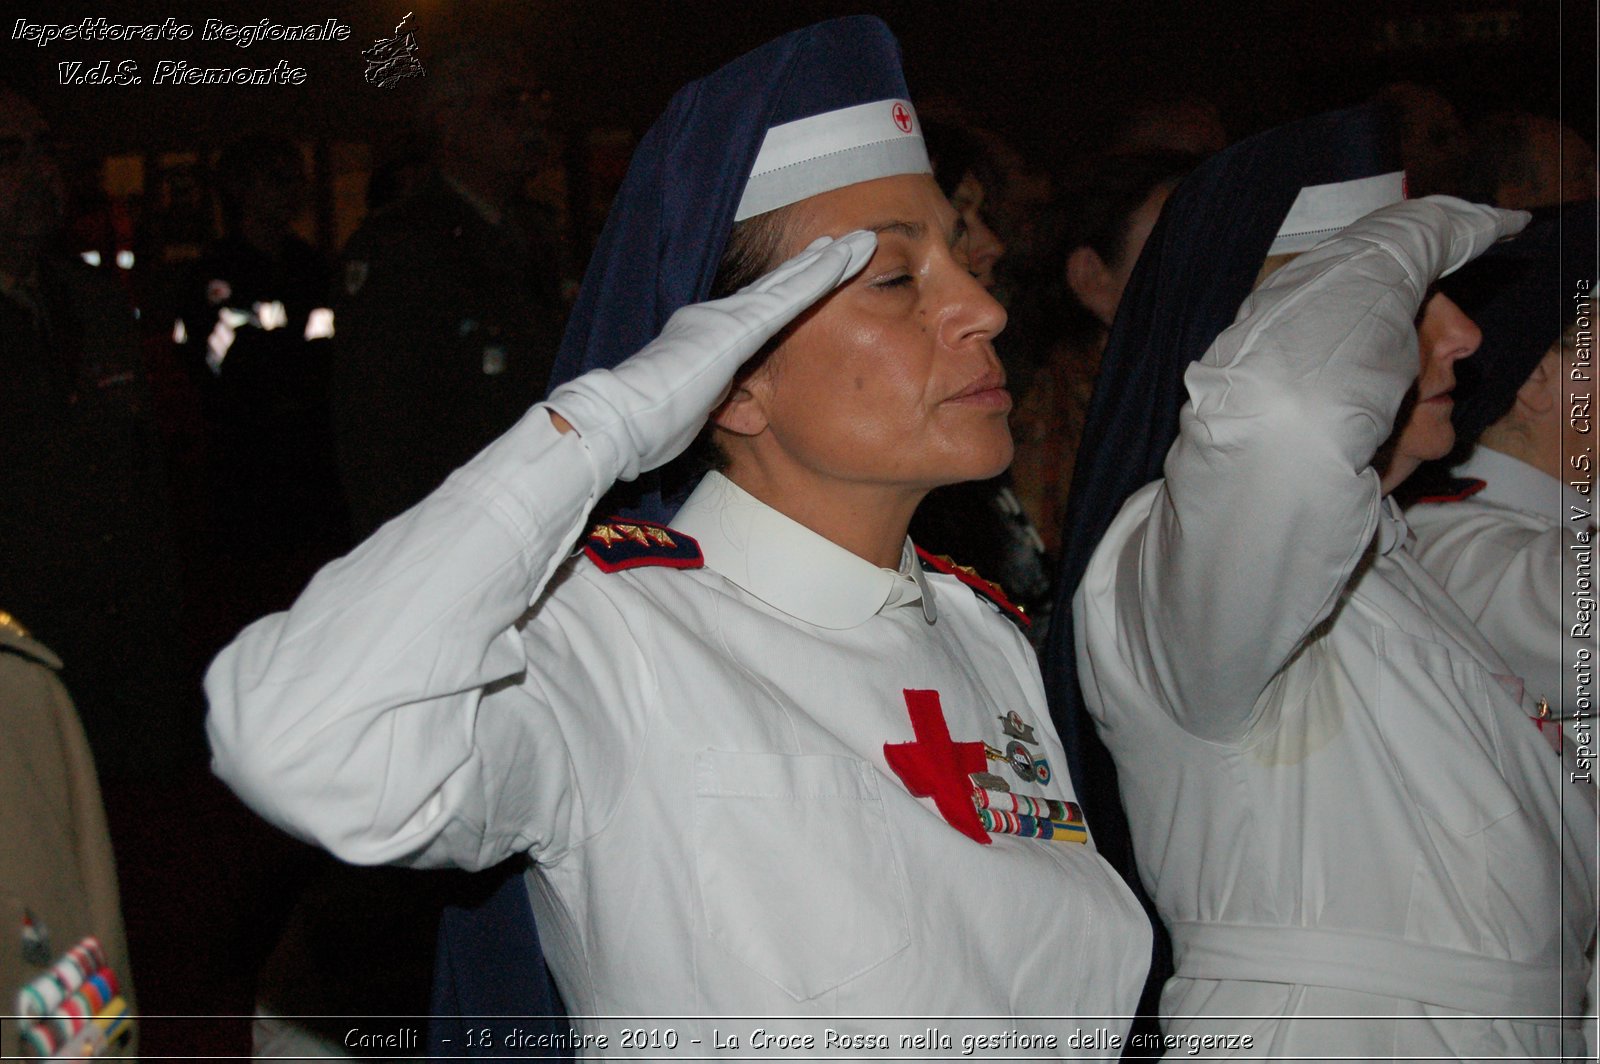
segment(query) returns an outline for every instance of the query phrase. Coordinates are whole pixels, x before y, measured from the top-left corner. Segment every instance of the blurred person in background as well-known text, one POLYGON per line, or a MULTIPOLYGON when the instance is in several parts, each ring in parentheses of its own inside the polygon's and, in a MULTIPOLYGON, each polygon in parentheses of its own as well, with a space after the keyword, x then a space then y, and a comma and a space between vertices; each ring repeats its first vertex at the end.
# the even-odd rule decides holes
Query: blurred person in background
POLYGON ((61 184, 47 123, 28 100, 10 88, 0 88, 0 417, 12 446, 0 466, 0 579, 8 604, 66 664, 63 679, 70 684, 102 774, 155 775, 197 752, 199 706, 184 670, 176 564, 164 470, 131 308, 117 282, 60 248, 61 184))
MULTIPOLYGON (((468 42, 427 61, 427 76, 417 81, 422 137, 372 174, 370 212, 342 250, 335 280, 336 325, 331 402, 338 462, 352 530, 358 541, 423 498, 457 468, 509 427, 542 395, 560 340, 565 311, 560 292, 563 251, 552 218, 529 197, 529 183, 548 161, 551 97, 526 54, 514 45, 485 40, 468 42)), ((258 1053, 339 1053, 341 1033, 336 1023, 279 1019, 294 1014, 427 1013, 435 930, 447 901, 477 889, 454 873, 423 876, 410 870, 338 866, 309 886, 263 974, 263 1015, 254 1028, 258 1053), (350 952, 383 957, 381 976, 362 988, 343 977, 340 957, 350 952)), ((542 962, 526 959, 544 993, 538 1011, 559 1012, 548 995, 542 962)))
POLYGON ((173 1012, 218 1011, 209 951, 195 958, 196 942, 212 935, 216 885, 204 869, 192 877, 194 848, 184 830, 175 830, 166 798, 204 761, 196 674, 191 674, 167 479, 132 310, 113 273, 90 267, 60 241, 62 183, 50 128, 28 99, 10 88, 0 88, 0 418, 9 446, 0 471, 0 584, 6 608, 25 620, 41 652, 27 655, 53 669, 43 653, 59 655, 61 682, 71 690, 99 779, 127 898, 127 942, 139 964, 144 1005, 173 1012), (194 892, 177 927, 164 921, 161 902, 176 896, 178 879, 194 892), (162 958, 186 953, 182 988, 162 958))
POLYGON ((236 584, 230 630, 261 611, 285 602, 316 568, 348 546, 349 535, 337 473, 328 409, 331 341, 334 334, 327 260, 294 230, 307 204, 308 185, 300 149, 285 137, 258 135, 235 141, 222 151, 215 168, 215 186, 222 210, 224 236, 212 242, 187 273, 175 335, 192 378, 198 383, 206 421, 210 520, 214 550, 222 556, 236 584))
POLYGON ((981 286, 992 292, 998 283, 996 267, 1006 252, 1006 245, 997 232, 992 214, 995 204, 1003 198, 1006 190, 1005 172, 980 135, 953 122, 930 119, 924 123, 924 133, 937 182, 961 218, 967 247, 968 269, 981 286))
POLYGON ((1597 191, 1595 150, 1577 132, 1549 117, 1521 111, 1500 111, 1489 115, 1472 128, 1466 174, 1471 195, 1504 208, 1529 209, 1596 199, 1597 191))
POLYGON ((429 63, 421 107, 432 164, 410 191, 370 214, 342 251, 339 282, 333 406, 340 464, 355 533, 362 537, 425 496, 454 469, 511 424, 543 392, 561 335, 564 309, 560 294, 561 250, 552 222, 528 197, 528 182, 547 161, 550 99, 528 59, 512 46, 483 43, 468 45, 429 63))
POLYGON ((1145 96, 1132 102, 1119 118, 1108 139, 1108 155, 1135 155, 1171 152, 1203 157, 1221 150, 1230 142, 1218 108, 1213 101, 1188 91, 1145 96))
MULTIPOLYGON (((1008 598, 1030 616, 1029 639, 1043 637, 1042 614, 1049 601, 1050 573, 1040 538, 1014 491, 1009 470, 992 479, 947 485, 932 491, 917 509, 911 533, 919 544, 935 554, 958 558, 1003 588, 1008 598)), ((936 182, 960 217, 968 271, 985 290, 995 293, 999 279, 997 269, 1008 248, 995 229, 991 211, 1006 189, 1004 170, 978 133, 949 121, 929 120, 922 125, 936 182)))
POLYGON ((1372 100, 1384 113, 1397 138, 1400 161, 1406 171, 1409 195, 1420 196, 1439 193, 1458 195, 1471 191, 1466 187, 1466 170, 1470 149, 1465 126, 1454 104, 1438 89, 1410 82, 1396 82, 1383 87, 1372 100))
POLYGON ((1019 295, 1015 316, 1020 336, 1030 337, 1037 364, 1012 416, 1017 448, 1010 475, 1019 499, 1041 537, 1052 567, 1060 552, 1063 520, 1075 461, 1104 344, 1129 277, 1169 194, 1202 157, 1181 152, 1104 156, 1062 193, 1047 225, 1049 250, 1019 295))

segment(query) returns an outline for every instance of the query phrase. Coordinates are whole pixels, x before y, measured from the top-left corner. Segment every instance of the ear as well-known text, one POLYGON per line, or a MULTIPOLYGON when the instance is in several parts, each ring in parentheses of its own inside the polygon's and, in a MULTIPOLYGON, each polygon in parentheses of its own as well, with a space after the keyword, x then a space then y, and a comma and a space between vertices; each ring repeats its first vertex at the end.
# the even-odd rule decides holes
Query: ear
POLYGON ((1523 415, 1531 420, 1547 417, 1560 403, 1557 385, 1560 379, 1559 352, 1559 347, 1543 357, 1518 390, 1514 405, 1523 415))
POLYGON ((1066 262, 1065 276, 1068 287, 1081 301, 1087 302, 1086 295, 1103 284, 1106 268, 1101 256, 1093 248, 1086 245, 1080 245, 1070 253, 1066 262))
POLYGON ((1110 290, 1110 271, 1097 251, 1086 245, 1080 245, 1069 254, 1066 264, 1065 276, 1068 287, 1083 305, 1103 320, 1110 316, 1106 313, 1110 290))
POLYGON ((734 386, 731 392, 711 414, 709 422, 714 426, 739 436, 753 437, 766 430, 768 423, 767 414, 759 393, 761 389, 754 379, 762 374, 759 370, 751 379, 734 386))

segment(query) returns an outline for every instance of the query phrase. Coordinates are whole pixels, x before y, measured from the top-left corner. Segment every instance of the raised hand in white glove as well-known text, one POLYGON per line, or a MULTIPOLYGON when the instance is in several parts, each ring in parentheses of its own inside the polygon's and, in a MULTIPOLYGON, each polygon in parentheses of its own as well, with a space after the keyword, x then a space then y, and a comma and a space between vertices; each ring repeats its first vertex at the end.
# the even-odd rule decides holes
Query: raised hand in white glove
MULTIPOLYGON (((1447 196, 1436 195, 1389 205, 1356 220, 1332 239, 1307 252, 1295 265, 1302 271, 1312 266, 1323 249, 1332 254, 1349 254, 1347 241, 1358 240, 1383 248, 1404 266, 1419 304, 1431 283, 1468 263, 1500 239, 1521 232, 1532 216, 1524 211, 1499 209, 1447 196)), ((1280 283, 1290 283, 1295 275, 1287 275, 1280 283)))
POLYGON ((731 296, 676 310, 655 340, 613 369, 595 369, 554 389, 544 405, 581 435, 602 475, 628 481, 673 459, 688 447, 727 391, 738 368, 796 316, 863 268, 876 248, 876 234, 858 230, 836 240, 824 236, 796 256, 731 296))

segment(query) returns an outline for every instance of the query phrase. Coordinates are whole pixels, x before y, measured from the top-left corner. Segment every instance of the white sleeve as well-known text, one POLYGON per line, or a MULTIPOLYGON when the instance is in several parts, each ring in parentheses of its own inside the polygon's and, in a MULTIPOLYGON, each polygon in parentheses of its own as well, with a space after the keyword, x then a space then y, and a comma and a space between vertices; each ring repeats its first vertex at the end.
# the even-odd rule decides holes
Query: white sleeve
POLYGON ((539 702, 542 686, 524 681, 542 662, 532 661, 517 627, 574 541, 602 486, 579 435, 558 433, 543 406, 538 407, 415 507, 387 524, 351 554, 323 568, 289 610, 248 626, 213 662, 206 677, 214 771, 266 819, 353 862, 482 867, 537 844, 538 826, 555 823, 568 769, 565 753, 539 702), (552 779, 525 780, 530 770, 547 770, 552 779))
POLYGON ((1413 320, 1429 280, 1403 256, 1373 242, 1339 237, 1308 252, 1284 267, 1246 301, 1237 320, 1185 374, 1189 399, 1148 515, 1113 561, 1119 653, 1130 654, 1144 684, 1183 728, 1203 739, 1233 742, 1254 723, 1258 698, 1310 631, 1330 613, 1375 531, 1380 501, 1379 474, 1370 466, 1420 365, 1413 320))

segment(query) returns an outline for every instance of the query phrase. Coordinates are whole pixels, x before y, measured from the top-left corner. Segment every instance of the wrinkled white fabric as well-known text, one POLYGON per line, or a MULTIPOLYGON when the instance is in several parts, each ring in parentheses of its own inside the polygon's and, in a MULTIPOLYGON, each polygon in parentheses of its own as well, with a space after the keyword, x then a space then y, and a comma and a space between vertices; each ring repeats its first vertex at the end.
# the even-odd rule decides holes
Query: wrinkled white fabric
POLYGON ((1573 634, 1564 620, 1578 621, 1571 596, 1580 586, 1580 566, 1587 564, 1592 574, 1594 504, 1549 475, 1513 457, 1480 445, 1454 472, 1457 476, 1482 480, 1486 487, 1470 497, 1450 502, 1421 502, 1409 508, 1406 516, 1417 537, 1414 554, 1463 609, 1535 697, 1547 699, 1556 715, 1566 716, 1576 709, 1575 671, 1571 666, 1575 646, 1595 647, 1593 628, 1573 634))
MULTIPOLYGON (((1480 492, 1456 501, 1417 503, 1406 514, 1417 537, 1414 552, 1419 562, 1446 590, 1523 681, 1530 695, 1547 700, 1554 716, 1565 718, 1560 725, 1578 757, 1593 760, 1596 722, 1591 703, 1583 720, 1575 719, 1583 705, 1579 671, 1587 662, 1591 675, 1597 640, 1592 624, 1584 624, 1572 595, 1581 594, 1584 570, 1593 573, 1594 509, 1592 501, 1549 475, 1513 457, 1480 445, 1454 472, 1457 476, 1481 480, 1486 484, 1480 492)), ((1600 1053, 1595 1004, 1600 997, 1600 970, 1591 969, 1584 1027, 1590 1060, 1600 1053)))

